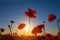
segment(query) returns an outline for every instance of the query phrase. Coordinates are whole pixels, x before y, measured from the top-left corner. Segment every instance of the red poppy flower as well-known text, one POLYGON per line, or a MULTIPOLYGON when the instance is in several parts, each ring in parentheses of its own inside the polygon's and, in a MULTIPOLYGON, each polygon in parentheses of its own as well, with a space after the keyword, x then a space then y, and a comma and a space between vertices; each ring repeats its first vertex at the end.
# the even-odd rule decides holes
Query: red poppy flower
POLYGON ((29 17, 30 18, 36 18, 36 16, 34 15, 36 12, 37 11, 30 9, 32 8, 28 8, 28 11, 25 11, 25 15, 29 17))
POLYGON ((37 33, 39 34, 43 31, 41 29, 37 29, 37 33))
POLYGON ((58 32, 58 36, 60 36, 60 32, 58 32))
POLYGON ((32 31, 33 34, 39 33, 38 34, 42 32, 42 28, 44 28, 44 24, 40 24, 42 25, 37 25, 32 31))
POLYGON ((59 40, 59 37, 58 36, 54 36, 54 40, 59 40))
POLYGON ((23 24, 18 25, 18 29, 23 29, 24 28, 26 24, 23 23, 23 24))
POLYGON ((40 34, 42 31, 42 30, 38 28, 40 27, 35 27, 32 31, 33 34, 38 34, 36 33, 40 34))
POLYGON ((32 31, 33 34, 36 34, 37 33, 36 26, 32 31))
POLYGON ((53 35, 49 34, 47 34, 45 35, 47 39, 53 38, 53 35))
POLYGON ((36 18, 36 16, 26 11, 25 14, 27 16, 30 18, 36 18))
POLYGON ((2 33, 3 32, 6 30, 2 28, 0 29, 2 33))
POLYGON ((56 18, 57 17, 53 14, 49 14, 48 16, 48 20, 49 22, 53 22, 56 18))
POLYGON ((41 24, 36 26, 40 29, 44 28, 44 24, 41 24))
POLYGON ((32 8, 28 8, 29 13, 34 14, 36 13, 36 11, 31 9, 32 8))

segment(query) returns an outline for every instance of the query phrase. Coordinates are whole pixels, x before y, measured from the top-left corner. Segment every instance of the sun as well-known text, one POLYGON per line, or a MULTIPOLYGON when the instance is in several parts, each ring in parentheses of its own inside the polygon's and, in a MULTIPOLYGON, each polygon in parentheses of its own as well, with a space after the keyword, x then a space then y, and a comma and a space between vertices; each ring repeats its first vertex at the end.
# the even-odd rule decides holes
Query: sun
POLYGON ((26 31, 30 30, 29 29, 29 25, 25 25, 27 26, 23 29, 26 31))

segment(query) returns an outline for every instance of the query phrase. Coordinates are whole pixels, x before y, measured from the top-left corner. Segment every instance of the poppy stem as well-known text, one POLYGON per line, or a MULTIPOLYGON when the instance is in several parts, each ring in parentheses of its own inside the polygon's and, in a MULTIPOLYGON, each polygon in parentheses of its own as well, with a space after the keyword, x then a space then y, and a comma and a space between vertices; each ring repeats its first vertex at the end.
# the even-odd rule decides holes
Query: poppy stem
POLYGON ((45 35, 46 34, 45 27, 43 29, 44 31, 43 35, 45 35))
POLYGON ((12 26, 8 25, 9 31, 10 29, 10 33, 12 36, 12 32, 11 27, 12 26))
POLYGON ((56 20, 58 29, 60 33, 60 31, 59 23, 60 21, 59 20, 56 20))
POLYGON ((29 28, 30 30, 30 24, 31 26, 30 21, 30 17, 29 19, 29 25, 28 34, 29 36, 29 30, 30 32, 29 28))
POLYGON ((1 38, 1 28, 0 30, 0 40, 1 38))
POLYGON ((1 28, 0 30, 0 36, 1 34, 1 28))
MULTIPOLYGON (((45 27, 43 29, 44 33, 43 31, 43 37, 46 33, 45 27)), ((44 26, 45 25, 45 21, 43 21, 44 26)))
POLYGON ((11 34, 12 36, 12 22, 11 24, 11 29, 10 27, 11 34))
POLYGON ((0 30, 0 36, 1 34, 1 28, 0 30))

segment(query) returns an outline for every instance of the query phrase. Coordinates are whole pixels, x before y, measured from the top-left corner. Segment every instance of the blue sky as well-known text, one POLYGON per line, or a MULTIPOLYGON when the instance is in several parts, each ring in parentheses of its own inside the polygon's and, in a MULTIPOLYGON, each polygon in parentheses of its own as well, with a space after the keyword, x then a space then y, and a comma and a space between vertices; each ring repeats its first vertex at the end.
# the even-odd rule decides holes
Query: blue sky
POLYGON ((36 17, 38 18, 34 19, 31 19, 31 24, 35 25, 36 27, 37 24, 41 24, 44 20, 46 25, 44 26, 46 26, 46 30, 48 33, 52 33, 53 34, 58 32, 56 21, 56 19, 54 22, 50 23, 48 21, 48 15, 51 13, 55 14, 58 20, 60 19, 60 0, 0 0, 0 27, 2 27, 6 29, 7 32, 8 28, 9 27, 7 27, 9 23, 10 25, 10 20, 14 20, 15 22, 13 25, 13 30, 17 31, 15 30, 17 27, 19 23, 26 23, 27 20, 28 22, 28 16, 27 18, 24 14, 25 10, 26 12, 28 8, 31 8, 36 10, 37 12, 36 17), (15 27, 16 27, 16 28, 15 28, 15 27))

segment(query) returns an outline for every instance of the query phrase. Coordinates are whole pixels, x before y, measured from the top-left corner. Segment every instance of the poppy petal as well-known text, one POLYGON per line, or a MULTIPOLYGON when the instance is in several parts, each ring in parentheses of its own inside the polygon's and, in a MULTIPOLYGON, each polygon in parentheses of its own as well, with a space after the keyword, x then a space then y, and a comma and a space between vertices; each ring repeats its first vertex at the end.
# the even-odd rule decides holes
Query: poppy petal
POLYGON ((31 9, 32 8, 28 8, 29 13, 34 14, 36 14, 36 11, 31 9))
POLYGON ((18 29, 23 29, 24 28, 26 24, 22 23, 24 24, 19 24, 18 27, 18 29))
POLYGON ((25 14, 27 16, 30 18, 36 18, 36 16, 26 11, 25 14))

